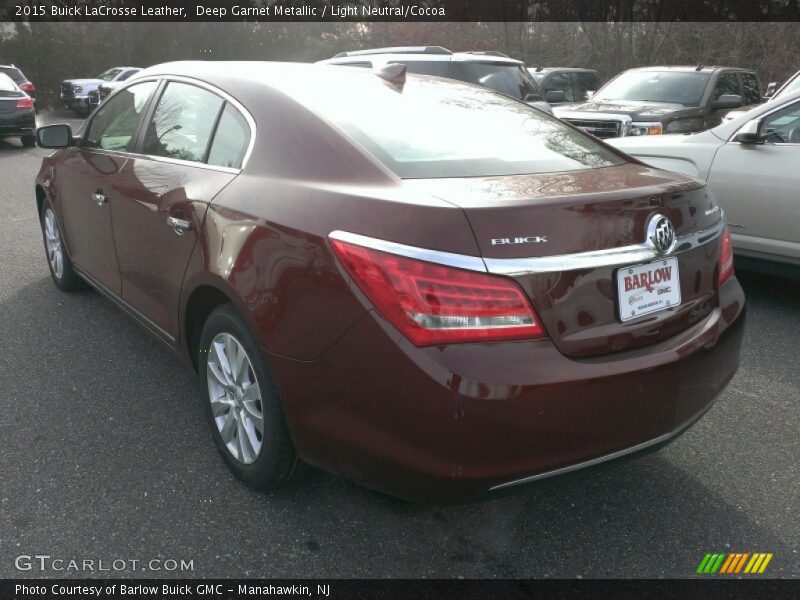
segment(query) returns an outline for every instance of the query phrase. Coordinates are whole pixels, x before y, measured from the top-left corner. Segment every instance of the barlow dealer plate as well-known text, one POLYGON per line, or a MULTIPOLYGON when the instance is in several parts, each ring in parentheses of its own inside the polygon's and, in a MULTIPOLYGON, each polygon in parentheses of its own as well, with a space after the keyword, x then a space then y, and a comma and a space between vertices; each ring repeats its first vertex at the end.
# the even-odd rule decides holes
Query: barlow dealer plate
POLYGON ((674 258, 669 258, 623 268, 617 272, 617 281, 619 304, 619 316, 621 321, 626 321, 671 307, 678 306, 681 302, 681 297, 678 260, 674 258))

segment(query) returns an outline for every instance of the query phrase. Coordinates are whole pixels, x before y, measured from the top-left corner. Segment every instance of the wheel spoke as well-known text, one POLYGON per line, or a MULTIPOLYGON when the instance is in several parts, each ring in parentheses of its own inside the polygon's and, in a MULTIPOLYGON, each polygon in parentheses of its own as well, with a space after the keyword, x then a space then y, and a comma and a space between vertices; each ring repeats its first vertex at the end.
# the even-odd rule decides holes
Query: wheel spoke
POLYGON ((211 400, 212 413, 215 418, 225 415, 226 411, 229 411, 233 409, 233 402, 228 399, 224 396, 211 400))
POLYGON ((237 435, 242 458, 244 462, 251 462, 256 458, 257 453, 252 440, 251 439, 251 434, 245 420, 241 418, 238 420, 237 435))
POLYGON ((208 372, 218 384, 227 389, 230 385, 224 376, 218 364, 214 363, 210 359, 207 364, 207 368, 208 372))
POLYGON ((228 340, 226 337, 222 343, 216 342, 213 344, 214 348, 222 374, 228 386, 232 386, 234 382, 232 375, 232 370, 230 364, 230 360, 227 346, 228 340))
POLYGON ((245 402, 243 405, 245 409, 245 413, 247 417, 252 423, 255 429, 263 438, 264 428, 264 424, 263 415, 259 409, 255 405, 255 403, 251 403, 245 402))
POLYGON ((237 426, 236 410, 230 410, 227 415, 223 424, 220 430, 220 434, 224 442, 228 444, 232 441, 234 432, 237 426))

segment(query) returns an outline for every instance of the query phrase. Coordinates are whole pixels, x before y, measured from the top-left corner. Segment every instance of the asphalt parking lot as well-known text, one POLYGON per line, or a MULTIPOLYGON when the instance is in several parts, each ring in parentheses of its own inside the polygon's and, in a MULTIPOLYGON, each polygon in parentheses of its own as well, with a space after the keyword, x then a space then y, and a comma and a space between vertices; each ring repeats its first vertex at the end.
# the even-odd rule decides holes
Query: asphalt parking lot
POLYGON ((234 481, 215 450, 198 403, 197 380, 142 329, 94 291, 61 294, 50 281, 34 206, 33 179, 45 150, 22 148, 17 141, 0 140, 0 563, 0 577, 92 575, 83 573, 15 569, 15 557, 42 553, 62 559, 193 560, 193 572, 142 571, 140 566, 96 575, 252 577, 691 577, 706 552, 773 552, 766 577, 800 577, 800 378, 798 343, 800 328, 800 283, 740 273, 749 301, 747 333, 740 372, 701 422, 665 450, 637 461, 547 484, 492 501, 449 507, 424 507, 401 502, 318 471, 293 488, 270 494, 253 492, 234 481))

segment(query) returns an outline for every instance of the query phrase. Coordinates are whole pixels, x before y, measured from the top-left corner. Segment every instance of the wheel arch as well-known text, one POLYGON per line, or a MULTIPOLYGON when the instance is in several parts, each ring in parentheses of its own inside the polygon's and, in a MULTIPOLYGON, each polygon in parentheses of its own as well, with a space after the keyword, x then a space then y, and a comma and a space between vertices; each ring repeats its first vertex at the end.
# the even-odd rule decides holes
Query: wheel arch
POLYGON ((210 314, 217 308, 225 304, 231 304, 240 312, 239 308, 233 298, 219 287, 208 283, 201 283, 194 288, 188 296, 184 307, 182 323, 184 344, 192 366, 197 373, 198 367, 198 354, 200 339, 203 327, 210 314))

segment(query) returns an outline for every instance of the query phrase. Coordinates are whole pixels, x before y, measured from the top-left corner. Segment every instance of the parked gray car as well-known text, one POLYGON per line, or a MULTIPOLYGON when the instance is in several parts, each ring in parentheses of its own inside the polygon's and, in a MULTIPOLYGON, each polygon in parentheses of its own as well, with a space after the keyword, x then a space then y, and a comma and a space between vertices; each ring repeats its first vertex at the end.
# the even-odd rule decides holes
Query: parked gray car
POLYGON ((682 136, 649 136, 609 139, 612 145, 652 166, 692 176, 706 181, 727 216, 735 255, 740 265, 761 270, 788 275, 800 275, 800 172, 797 167, 800 163, 800 90, 779 97, 708 131, 682 136))

